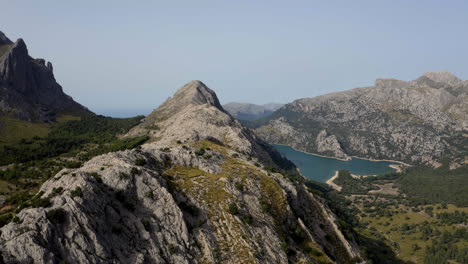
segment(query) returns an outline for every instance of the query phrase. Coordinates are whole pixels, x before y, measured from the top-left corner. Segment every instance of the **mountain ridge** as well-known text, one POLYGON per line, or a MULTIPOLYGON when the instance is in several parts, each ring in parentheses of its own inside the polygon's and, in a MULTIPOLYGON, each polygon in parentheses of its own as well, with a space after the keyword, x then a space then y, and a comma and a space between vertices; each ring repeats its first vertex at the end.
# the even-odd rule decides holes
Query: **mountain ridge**
POLYGON ((5 262, 25 262, 46 263, 63 261, 78 263, 145 263, 149 262, 196 263, 287 263, 294 262, 317 263, 326 262, 353 263, 360 258, 359 247, 351 232, 343 235, 337 218, 322 197, 310 191, 299 179, 294 165, 280 156, 272 149, 220 108, 215 94, 197 84, 189 83, 152 113, 167 113, 163 118, 149 118, 129 132, 126 136, 149 135, 152 140, 138 148, 105 154, 95 157, 78 168, 62 170, 43 185, 33 200, 48 200, 49 204, 33 208, 26 203, 16 215, 19 220, 11 222, 0 229, 0 254, 5 262), (182 108, 172 106, 174 101, 185 102, 182 108))
POLYGON ((223 107, 230 114, 234 117, 239 120, 245 120, 249 121, 265 117, 272 114, 275 111, 284 105, 284 104, 275 103, 271 103, 260 105, 248 103, 229 102, 231 103, 224 104, 223 107))
POLYGON ((250 124, 259 136, 271 143, 287 144, 303 151, 344 158, 351 156, 357 156, 366 158, 395 160, 411 163, 421 163, 437 165, 438 160, 448 155, 459 162, 463 162, 465 150, 460 145, 464 134, 468 129, 468 81, 458 81, 446 73, 427 73, 414 81, 404 81, 393 79, 377 79, 374 86, 353 89, 309 98, 298 99, 286 105, 268 117, 250 124), (323 135, 335 136, 336 140, 326 141, 323 135), (319 144, 325 151, 319 151, 319 144), (428 75, 440 82, 433 81, 428 75), (447 79, 436 77, 440 75, 447 79))

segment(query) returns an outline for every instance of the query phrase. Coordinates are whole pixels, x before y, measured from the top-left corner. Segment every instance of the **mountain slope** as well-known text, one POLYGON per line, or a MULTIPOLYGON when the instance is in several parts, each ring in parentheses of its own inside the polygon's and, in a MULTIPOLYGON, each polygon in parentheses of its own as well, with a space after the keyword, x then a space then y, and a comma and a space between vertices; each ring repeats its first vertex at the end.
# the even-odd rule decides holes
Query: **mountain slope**
POLYGON ((287 175, 294 180, 295 167, 225 112, 220 105, 215 93, 199 81, 193 81, 183 87, 171 98, 154 111, 139 125, 130 131, 127 136, 149 134, 153 140, 139 148, 97 156, 78 169, 64 169, 44 184, 35 198, 24 204, 11 222, 0 229, 0 254, 5 262, 55 263, 62 261, 73 263, 310 263, 354 263, 354 259, 359 257, 359 251, 352 234, 344 235, 338 228, 337 220, 321 197, 311 193, 300 181, 288 180, 287 175))
POLYGON ((32 122, 43 122, 47 123, 54 122, 56 117, 62 114, 85 115, 93 114, 89 110, 77 103, 69 96, 64 93, 61 86, 57 83, 54 77, 52 64, 42 59, 34 59, 29 56, 25 42, 20 38, 14 43, 7 38, 1 31, 0 33, 0 116, 32 122))
POLYGON ((256 133, 268 142, 291 145, 299 150, 342 158, 357 156, 376 159, 389 159, 415 163, 423 163, 437 165, 440 158, 447 157, 458 162, 464 162, 467 149, 465 144, 468 127, 468 81, 462 81, 452 74, 447 72, 427 73, 413 81, 404 81, 392 79, 378 79, 373 87, 359 88, 311 98, 299 99, 283 107, 270 116, 262 120, 256 121, 256 133))
POLYGON ((223 108, 231 115, 237 119, 242 120, 253 120, 268 116, 283 106, 283 104, 279 104, 273 103, 263 105, 259 105, 247 103, 240 103, 233 102, 223 105, 223 108))

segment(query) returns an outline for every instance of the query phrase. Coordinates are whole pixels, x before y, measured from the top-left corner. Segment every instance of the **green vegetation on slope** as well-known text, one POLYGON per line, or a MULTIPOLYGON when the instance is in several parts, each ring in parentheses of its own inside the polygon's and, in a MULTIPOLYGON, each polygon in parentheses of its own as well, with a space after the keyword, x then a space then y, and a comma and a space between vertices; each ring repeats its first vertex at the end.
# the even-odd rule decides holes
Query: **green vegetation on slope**
MULTIPOLYGON (((132 127, 138 124, 143 117, 141 116, 131 118, 119 119, 101 116, 90 116, 84 117, 80 120, 74 120, 57 124, 51 128, 48 134, 44 137, 40 137, 36 136, 29 139, 21 139, 18 143, 6 145, 0 148, 0 165, 5 165, 55 157, 61 154, 69 152, 79 152, 84 150, 85 145, 94 144, 100 146, 89 152, 88 157, 112 151, 116 151, 132 147, 140 144, 147 139, 143 137, 131 139, 117 140, 116 135, 126 132, 132 127)), ((27 127, 24 129, 31 129, 27 127)))
POLYGON ((421 166, 410 168, 403 174, 399 178, 396 183, 400 190, 407 195, 409 200, 416 204, 443 203, 452 203, 461 206, 468 206, 468 172, 467 168, 460 168, 452 170, 449 169, 448 165, 445 164, 437 169, 421 166))
POLYGON ((341 171, 334 183, 342 186, 342 192, 331 191, 326 193, 335 210, 339 212, 338 216, 347 223, 350 223, 357 232, 361 246, 366 247, 367 257, 376 263, 385 263, 383 257, 393 251, 402 262, 431 264, 436 263, 468 263, 468 233, 466 227, 468 222, 467 193, 466 175, 467 169, 461 168, 450 171, 446 165, 436 169, 425 167, 411 167, 404 172, 361 178, 354 178, 346 171, 341 171), (401 193, 394 190, 398 186, 401 193), (457 204, 464 207, 458 207, 452 203, 457 204))
POLYGON ((51 126, 50 124, 42 123, 33 123, 21 120, 5 117, 0 117, 0 146, 8 144, 12 144, 17 143, 22 139, 28 139, 32 138, 36 136, 41 137, 45 137, 48 133, 51 126))
POLYGON ((125 133, 140 122, 142 116, 131 118, 119 119, 100 116, 89 116, 78 120, 70 118, 52 126, 46 136, 21 139, 17 144, 10 144, 0 147, 0 165, 9 165, 0 170, 0 198, 5 197, 4 207, 0 209, 0 215, 10 213, 14 206, 25 203, 36 192, 42 183, 54 175, 63 168, 75 168, 81 166, 82 162, 86 161, 95 156, 109 152, 119 151, 136 147, 148 140, 147 136, 119 139, 117 135, 125 133))

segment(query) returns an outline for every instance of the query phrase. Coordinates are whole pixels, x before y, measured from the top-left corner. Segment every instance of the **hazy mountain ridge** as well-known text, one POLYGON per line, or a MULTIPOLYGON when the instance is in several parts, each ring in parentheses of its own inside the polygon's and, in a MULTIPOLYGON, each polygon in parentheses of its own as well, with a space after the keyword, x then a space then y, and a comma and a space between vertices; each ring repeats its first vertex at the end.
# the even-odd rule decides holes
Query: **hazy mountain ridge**
POLYGON ((427 163, 431 164, 443 157, 448 156, 463 163, 466 150, 463 143, 468 126, 468 81, 462 81, 452 74, 447 72, 427 73, 413 81, 404 81, 393 79, 378 79, 373 87, 357 88, 351 90, 324 95, 312 98, 299 99, 286 105, 268 117, 256 122, 256 133, 270 143, 288 144, 300 150, 343 158, 357 156, 369 158, 398 160, 413 163, 427 163))
POLYGON ((268 116, 272 114, 275 111, 282 107, 284 104, 275 103, 271 103, 262 105, 253 104, 249 103, 244 103, 232 102, 224 105, 223 104, 223 108, 230 114, 237 119, 242 120, 253 120, 268 116))
POLYGON ((85 115, 92 114, 88 109, 77 103, 69 96, 64 93, 61 86, 57 83, 54 77, 52 64, 42 59, 35 59, 30 57, 25 43, 21 38, 14 43, 10 40, 0 31, 0 116, 4 116, 17 119, 33 122, 53 122, 58 115, 63 114, 85 115))
POLYGON ((1 228, 0 253, 6 263, 24 262, 47 263, 63 261, 77 263, 199 263, 210 262, 233 263, 288 263, 293 262, 316 263, 320 262, 354 263, 354 258, 359 257, 359 250, 350 233, 347 240, 338 228, 337 220, 322 198, 312 193, 299 182, 293 183, 276 170, 295 175, 295 167, 223 110, 214 92, 198 81, 192 81, 183 87, 171 98, 150 114, 144 121, 129 132, 127 136, 147 134, 151 136, 151 142, 139 148, 97 156, 78 169, 64 169, 44 184, 36 199, 50 199, 51 207, 24 208, 17 215, 17 220, 1 228))

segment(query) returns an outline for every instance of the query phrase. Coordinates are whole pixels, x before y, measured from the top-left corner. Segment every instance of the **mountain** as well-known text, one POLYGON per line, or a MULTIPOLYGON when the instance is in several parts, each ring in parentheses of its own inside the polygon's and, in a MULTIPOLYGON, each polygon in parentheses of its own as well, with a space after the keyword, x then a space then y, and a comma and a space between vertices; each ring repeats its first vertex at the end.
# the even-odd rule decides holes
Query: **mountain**
POLYGON ((329 208, 326 200, 304 184, 294 165, 244 127, 223 109, 215 93, 199 81, 192 81, 181 88, 169 99, 126 134, 124 138, 142 135, 150 136, 149 142, 134 149, 109 153, 95 157, 77 168, 63 169, 44 183, 36 195, 17 209, 12 221, 0 229, 0 262, 11 263, 264 263, 354 263, 360 259, 359 247, 352 232, 341 232, 344 225, 329 208))
POLYGON ((89 110, 76 102, 69 96, 64 93, 62 88, 56 81, 54 77, 52 64, 42 59, 35 59, 30 57, 25 42, 20 38, 14 43, 10 40, 0 31, 0 117, 6 117, 30 122, 47 123, 55 122, 56 117, 66 114, 77 115, 87 115, 92 114, 89 110))
POLYGON ((275 111, 283 106, 284 104, 272 103, 261 105, 252 104, 248 103, 242 103, 232 102, 227 104, 223 105, 223 108, 230 114, 237 119, 242 120, 253 120, 268 116, 272 114, 275 111))
POLYGON ((410 163, 439 165, 442 158, 446 157, 452 160, 454 166, 467 162, 468 108, 468 81, 463 81, 448 72, 429 72, 412 81, 405 81, 393 79, 378 79, 372 87, 358 88, 311 98, 298 99, 286 105, 268 117, 255 121, 256 133, 268 142, 290 145, 299 150, 347 159, 353 156, 375 159, 386 159, 402 161, 410 163))

